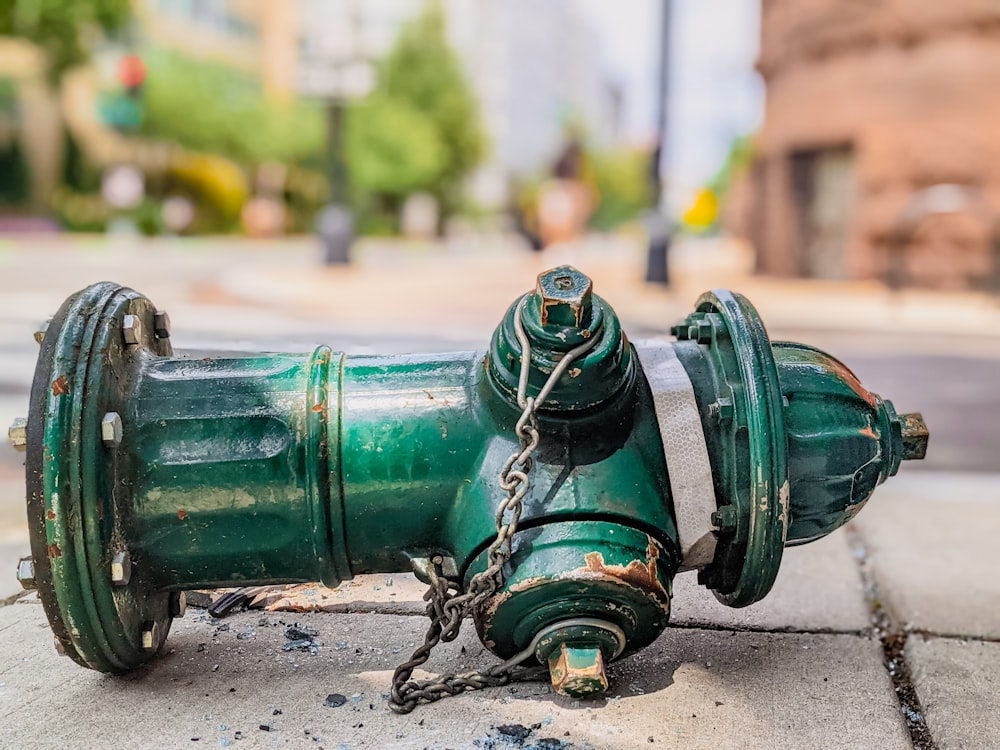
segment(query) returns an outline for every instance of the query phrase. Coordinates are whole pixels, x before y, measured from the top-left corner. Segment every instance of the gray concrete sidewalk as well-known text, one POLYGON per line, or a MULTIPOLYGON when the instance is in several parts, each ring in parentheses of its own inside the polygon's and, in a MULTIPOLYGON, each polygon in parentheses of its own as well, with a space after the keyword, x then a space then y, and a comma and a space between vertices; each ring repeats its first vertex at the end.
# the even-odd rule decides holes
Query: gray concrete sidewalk
MULTIPOLYGON (((686 573, 676 581, 673 624, 651 647, 611 667, 612 686, 607 699, 577 702, 554 695, 544 683, 523 683, 448 699, 404 717, 389 712, 386 695, 393 667, 421 640, 427 622, 418 614, 420 586, 408 576, 357 579, 330 598, 331 613, 247 612, 218 622, 193 609, 175 624, 161 658, 137 674, 115 678, 84 670, 56 654, 43 613, 33 594, 0 609, 0 746, 13 748, 110 747, 494 748, 816 748, 928 747, 928 737, 940 748, 983 748, 1000 746, 1000 670, 998 561, 988 551, 1000 530, 1000 476, 904 472, 880 489, 852 527, 813 544, 787 550, 778 582, 768 599, 742 611, 722 607, 686 573), (283 652, 286 625, 294 621, 317 628, 323 645, 317 654, 283 652), (347 698, 340 708, 323 705, 332 692, 347 698)), ((492 660, 468 626, 458 642, 440 647, 428 669, 461 670, 487 666, 492 660)))

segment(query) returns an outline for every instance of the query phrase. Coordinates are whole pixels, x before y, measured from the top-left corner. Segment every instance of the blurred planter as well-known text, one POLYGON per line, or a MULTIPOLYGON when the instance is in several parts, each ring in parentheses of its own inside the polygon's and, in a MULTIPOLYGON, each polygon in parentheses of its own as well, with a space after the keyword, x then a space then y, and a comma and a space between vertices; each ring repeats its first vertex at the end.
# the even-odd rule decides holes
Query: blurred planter
POLYGON ((175 157, 168 169, 168 180, 171 191, 188 195, 194 203, 196 211, 192 232, 230 231, 238 226, 241 211, 248 198, 248 183, 244 173, 237 164, 220 156, 212 154, 195 154, 182 152, 175 157))

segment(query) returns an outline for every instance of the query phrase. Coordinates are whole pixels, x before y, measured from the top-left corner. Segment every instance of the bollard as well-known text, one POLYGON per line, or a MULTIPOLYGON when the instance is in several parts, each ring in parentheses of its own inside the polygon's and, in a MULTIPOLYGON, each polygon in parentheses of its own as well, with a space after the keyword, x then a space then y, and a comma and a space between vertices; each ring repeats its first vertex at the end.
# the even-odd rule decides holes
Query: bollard
POLYGON ((69 298, 49 324, 41 343, 27 422, 11 428, 13 442, 25 445, 32 558, 18 568, 23 585, 36 587, 59 645, 78 664, 105 672, 127 673, 154 657, 183 606, 182 591, 199 588, 318 581, 332 586, 361 573, 413 571, 432 587, 429 643, 394 676, 392 706, 401 713, 446 694, 504 682, 525 665, 546 665, 557 691, 584 697, 607 689, 606 663, 655 641, 668 622, 674 573, 697 568, 699 581, 727 606, 742 607, 763 599, 774 583, 784 547, 816 540, 851 519, 903 460, 923 458, 929 436, 920 414, 897 415, 890 402, 868 392, 845 366, 828 354, 801 344, 771 342, 753 306, 741 295, 722 290, 705 293, 671 338, 631 344, 614 312, 582 273, 566 265, 539 275, 535 290, 512 303, 485 351, 435 355, 347 356, 323 346, 304 354, 189 354, 173 351, 167 316, 142 295, 113 283, 98 283, 69 298), (505 662, 483 672, 424 681, 409 679, 436 642, 454 638, 468 613, 486 647, 505 662))

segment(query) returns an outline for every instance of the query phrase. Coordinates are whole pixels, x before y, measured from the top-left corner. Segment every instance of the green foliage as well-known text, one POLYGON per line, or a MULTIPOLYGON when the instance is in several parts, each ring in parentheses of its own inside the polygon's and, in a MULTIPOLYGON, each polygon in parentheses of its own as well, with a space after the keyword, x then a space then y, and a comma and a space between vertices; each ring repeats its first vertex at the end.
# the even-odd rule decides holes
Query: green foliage
POLYGON ((0 0, 0 35, 25 38, 42 48, 47 55, 50 79, 56 82, 65 70, 88 59, 85 41, 88 34, 96 29, 113 32, 123 28, 131 17, 131 0, 0 0))
POLYGON ((301 102, 279 105, 267 102, 262 93, 252 80, 226 67, 205 61, 194 61, 176 54, 153 51, 146 55, 148 73, 144 91, 145 115, 142 129, 146 135, 176 142, 189 149, 218 154, 237 161, 250 163, 268 161, 291 162, 319 154, 324 140, 323 114, 319 105, 301 102))
POLYGON ((734 139, 722 167, 707 186, 717 196, 724 198, 734 180, 743 174, 749 169, 754 157, 754 142, 752 136, 744 135, 734 139))
MULTIPOLYGON (((428 126, 423 128, 424 149, 435 140, 440 146, 439 164, 433 172, 412 183, 413 188, 425 190, 435 195, 445 215, 451 212, 460 204, 462 181, 481 161, 485 154, 486 140, 479 118, 478 105, 457 56, 447 41, 444 13, 438 0, 430 0, 421 15, 402 28, 392 49, 382 63, 377 91, 373 95, 373 99, 387 100, 410 109, 411 114, 405 115, 415 122, 415 114, 423 115, 428 126), (435 132, 435 139, 428 136, 431 129, 435 132)), ((412 163, 423 157, 411 156, 412 163)), ((409 137, 415 147, 418 139, 409 137)))
POLYGON ((617 150, 597 153, 589 155, 590 168, 599 203, 590 219, 590 224, 599 229, 612 229, 624 222, 634 218, 642 211, 650 207, 652 199, 649 177, 649 154, 634 150, 617 150))
POLYGON ((401 198, 430 184, 443 170, 447 156, 439 131, 427 116, 404 101, 377 94, 351 109, 347 120, 346 145, 350 161, 350 176, 353 184, 377 193, 401 198))

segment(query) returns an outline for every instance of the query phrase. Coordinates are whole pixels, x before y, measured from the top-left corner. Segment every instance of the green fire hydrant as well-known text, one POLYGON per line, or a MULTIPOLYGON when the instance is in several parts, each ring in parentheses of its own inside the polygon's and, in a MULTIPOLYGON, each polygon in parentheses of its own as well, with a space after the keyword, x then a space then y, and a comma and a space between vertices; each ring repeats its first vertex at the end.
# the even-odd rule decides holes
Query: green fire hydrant
POLYGON ((155 656, 189 589, 322 580, 331 587, 360 573, 414 571, 430 586, 428 640, 393 678, 393 707, 405 713, 422 700, 507 680, 526 665, 546 665, 556 690, 576 697, 605 690, 607 662, 652 643, 668 624, 674 573, 692 569, 724 604, 739 608, 761 600, 773 585, 784 547, 819 539, 852 518, 902 460, 924 457, 928 436, 920 414, 898 415, 890 403, 867 391, 843 364, 814 347, 770 341, 752 305, 740 295, 720 290, 704 294, 670 339, 633 344, 585 275, 566 265, 539 275, 536 289, 511 305, 486 352, 395 356, 347 356, 322 346, 307 354, 174 353, 167 316, 142 295, 112 283, 95 284, 68 299, 43 334, 27 420, 11 427, 12 442, 25 447, 32 556, 19 564, 19 579, 38 592, 60 648, 82 666, 113 673, 129 672, 155 656), (466 614, 472 614, 481 641, 505 662, 484 672, 425 680, 410 679, 438 641, 454 639, 466 614))

